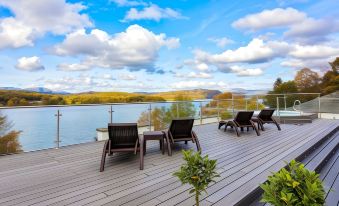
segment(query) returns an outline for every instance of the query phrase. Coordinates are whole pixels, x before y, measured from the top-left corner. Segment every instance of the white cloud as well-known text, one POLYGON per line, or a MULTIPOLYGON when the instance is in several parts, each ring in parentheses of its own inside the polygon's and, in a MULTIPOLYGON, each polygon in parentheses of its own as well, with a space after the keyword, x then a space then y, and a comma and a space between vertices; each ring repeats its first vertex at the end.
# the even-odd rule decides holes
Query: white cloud
POLYGON ((124 80, 131 81, 132 80, 136 80, 137 79, 135 75, 126 73, 125 74, 121 74, 119 75, 119 79, 124 80))
POLYGON ((232 66, 230 66, 230 68, 231 72, 232 72, 238 75, 239 76, 259 76, 263 74, 263 70, 260 68, 246 68, 236 65, 232 66))
POLYGON ((61 35, 84 27, 93 26, 86 14, 80 14, 86 7, 78 3, 70 4, 72 3, 67 3, 63 0, 49 0, 47 4, 45 1, 27 0, 18 0, 12 1, 4 0, 0 0, 0 6, 7 8, 12 12, 14 17, 8 17, 0 19, 0 48, 11 47, 15 48, 25 46, 32 46, 35 39, 44 35, 49 32, 57 35, 61 35))
POLYGON ((225 83, 221 81, 220 82, 208 81, 210 82, 202 81, 179 81, 181 82, 176 82, 170 85, 171 88, 176 89, 185 89, 202 88, 209 88, 220 89, 225 90, 223 89, 228 88, 228 85, 225 83))
POLYGON ((298 41, 306 43, 313 43, 327 40, 327 35, 328 35, 334 32, 338 32, 339 30, 339 22, 338 20, 328 19, 324 20, 322 19, 318 20, 311 18, 307 18, 309 19, 305 19, 302 23, 296 25, 292 25, 289 30, 284 33, 284 36, 288 38, 293 38, 297 40, 298 41))
POLYGON ((248 15, 233 22, 232 26, 239 29, 246 29, 252 31, 256 31, 262 29, 275 28, 279 27, 288 29, 284 33, 284 38, 292 39, 301 43, 313 44, 318 42, 325 41, 329 40, 328 36, 332 33, 339 32, 339 21, 335 18, 319 19, 315 19, 310 17, 305 13, 297 10, 293 8, 288 8, 284 9, 280 8, 269 10, 265 10, 261 12, 253 14, 248 15))
POLYGON ((86 70, 95 67, 118 69, 127 68, 134 70, 147 69, 145 70, 153 71, 153 62, 157 59, 158 53, 161 47, 174 48, 178 47, 180 43, 179 39, 175 38, 167 38, 165 34, 156 34, 138 25, 132 25, 127 28, 125 32, 118 33, 111 36, 105 32, 97 29, 93 30, 88 34, 83 30, 77 31, 66 36, 66 38, 62 43, 55 46, 52 52, 58 55, 65 56, 80 56, 83 58, 81 62, 76 64, 63 64, 58 66, 61 67, 66 71, 68 66, 70 70, 74 70, 74 68, 82 68, 79 70, 86 70))
POLYGON ((334 60, 336 58, 334 58, 328 57, 330 58, 314 59, 297 59, 291 58, 293 59, 287 59, 281 62, 280 65, 284 67, 294 68, 295 69, 310 68, 314 70, 323 71, 325 71, 329 69, 329 65, 328 62, 330 62, 334 60))
POLYGON ((219 54, 210 54, 206 52, 199 50, 195 50, 195 58, 200 62, 213 64, 218 65, 218 64, 235 63, 257 63, 266 62, 270 60, 280 56, 284 56, 290 50, 290 46, 286 42, 272 41, 265 42, 260 39, 253 39, 249 44, 243 47, 239 47, 238 49, 234 50, 227 50, 219 54))
POLYGON ((223 38, 208 38, 208 41, 215 43, 217 46, 222 48, 229 44, 235 43, 234 42, 234 41, 226 37, 221 37, 223 38))
POLYGON ((110 1, 115 3, 119 6, 122 7, 127 6, 125 7, 134 6, 139 6, 141 5, 146 6, 147 4, 141 1, 125 0, 110 0, 110 1))
POLYGON ((305 20, 306 18, 306 14, 297 10, 293 8, 288 8, 284 9, 280 8, 275 8, 277 9, 269 10, 265 10, 259 13, 251 14, 244 17, 234 22, 233 22, 232 26, 239 29, 243 29, 256 30, 267 28, 276 27, 280 27, 287 26, 299 23, 305 20))
POLYGON ((307 46, 300 45, 296 45, 293 51, 290 52, 290 55, 295 58, 304 59, 311 59, 322 58, 339 56, 339 48, 336 48, 324 45, 315 45, 311 46, 305 45, 307 46))
POLYGON ((118 81, 113 81, 110 79, 106 79, 108 80, 103 79, 99 76, 100 78, 86 75, 81 75, 77 77, 70 77, 68 76, 60 78, 54 79, 49 79, 44 81, 43 87, 56 91, 80 92, 87 91, 120 91, 118 90, 126 91, 130 90, 137 91, 141 91, 159 89, 160 87, 156 85, 152 84, 148 84, 144 82, 136 82, 134 81, 130 83, 118 81))
POLYGON ((58 69, 64 71, 86 71, 91 69, 88 65, 75 63, 71 64, 63 63, 57 65, 58 69))
POLYGON ((208 73, 202 72, 197 73, 195 72, 190 72, 187 74, 177 73, 176 72, 175 77, 182 78, 194 78, 207 79, 211 79, 212 77, 212 75, 208 73))
POLYGON ((20 70, 27 71, 35 71, 44 70, 45 68, 41 63, 40 58, 36 56, 31 56, 33 57, 23 57, 19 59, 18 58, 18 62, 15 67, 20 70))
POLYGON ((132 8, 128 11, 126 15, 122 21, 124 22, 129 21, 146 19, 147 20, 151 20, 160 21, 161 19, 168 18, 176 18, 174 19, 185 18, 180 14, 181 13, 170 8, 161 8, 154 4, 152 4, 148 7, 146 7, 141 10, 135 9, 137 8, 132 8))

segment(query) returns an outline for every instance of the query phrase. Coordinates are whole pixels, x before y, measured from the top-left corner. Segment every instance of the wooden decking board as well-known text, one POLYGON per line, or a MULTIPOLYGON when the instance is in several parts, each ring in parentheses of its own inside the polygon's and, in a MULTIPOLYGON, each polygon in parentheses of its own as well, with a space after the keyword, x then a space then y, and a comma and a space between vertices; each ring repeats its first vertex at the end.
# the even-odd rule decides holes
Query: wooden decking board
MULTIPOLYGON (((259 176, 254 176, 253 178, 249 179, 249 182, 251 182, 251 179, 253 179, 252 183, 250 184, 239 184, 241 189, 237 190, 240 192, 236 193, 233 193, 237 195, 231 195, 225 194, 225 198, 224 196, 216 205, 222 205, 226 203, 228 203, 232 204, 232 196, 234 201, 236 200, 233 198, 242 197, 240 196, 246 194, 246 189, 248 193, 249 192, 251 187, 256 187, 258 184, 259 177, 262 176, 263 178, 261 179, 265 180, 266 178, 270 173, 269 171, 275 171, 280 169, 285 164, 281 161, 277 161, 276 164, 273 165, 273 169, 272 167, 266 168, 263 173, 258 173, 259 176)), ((250 175, 253 175, 253 172, 251 172, 250 175)), ((288 154, 288 152, 285 152, 285 154, 288 154)), ((256 168, 257 171, 260 168, 256 168)), ((220 189, 218 192, 221 193, 220 189)), ((269 163, 264 163, 267 164, 271 164, 269 163)), ((209 197, 206 199, 209 200, 209 197)), ((244 179, 240 180, 243 181, 244 179)), ((290 153, 292 151, 291 149, 290 153)))
MULTIPOLYGON (((187 195, 185 193, 181 193, 185 196, 187 195)), ((221 159, 217 160, 220 161, 220 160, 221 159)), ((241 164, 241 163, 242 162, 238 163, 241 164)), ((220 162, 219 165, 220 167, 220 162)), ((211 157, 212 157, 212 156, 211 155, 211 157)), ((213 158, 214 158, 214 157, 213 156, 213 158)), ((234 161, 233 160, 233 162, 234 162, 234 161)), ((230 167, 231 167, 231 166, 230 165, 230 167)), ((172 203, 172 200, 171 201, 172 203)))
POLYGON ((318 153, 317 154, 311 161, 307 163, 306 167, 310 170, 313 170, 318 171, 316 170, 319 164, 319 162, 323 162, 326 158, 328 156, 325 156, 331 152, 331 151, 333 152, 338 147, 339 141, 339 137, 335 137, 329 142, 328 143, 324 148, 318 153))
MULTIPOLYGON (((103 173, 98 173, 103 142, 88 143, 61 148, 8 156, 0 157, 0 183, 6 183, 6 187, 0 184, 0 204, 5 203, 9 205, 19 203, 14 205, 95 205, 150 205, 154 204, 169 205, 190 203, 190 197, 187 191, 187 186, 181 186, 177 179, 172 176, 173 171, 177 170, 182 162, 182 156, 179 149, 195 148, 195 144, 177 144, 172 157, 160 153, 158 143, 152 141, 147 146, 147 153, 145 157, 145 170, 141 171, 138 168, 138 156, 120 155, 107 158, 106 167, 103 173), (18 178, 22 182, 12 185, 7 184, 18 178)), ((262 132, 261 136, 257 137, 254 131, 242 133, 241 137, 236 137, 234 131, 229 131, 217 130, 217 124, 197 126, 195 128, 200 140, 204 154, 208 154, 212 158, 218 159, 218 168, 225 168, 222 172, 224 178, 237 183, 248 171, 239 174, 240 169, 258 163, 261 158, 255 159, 254 155, 264 158, 264 156, 274 157, 277 153, 272 154, 273 150, 290 148, 288 143, 291 139, 300 137, 302 139, 310 134, 314 127, 329 129, 339 125, 339 121, 327 120, 316 120, 312 124, 300 126, 290 125, 282 125, 282 131, 278 132, 273 125, 267 126, 267 131, 262 132), (246 150, 249 158, 241 152, 246 150), (265 151, 255 151, 260 149, 265 151)), ((201 205, 212 205, 207 200, 201 200, 201 205)), ((321 135, 321 129, 317 133, 321 135)), ((223 183, 219 183, 221 188, 223 183)))
POLYGON ((338 196, 339 188, 339 158, 337 158, 335 164, 334 164, 329 172, 326 176, 324 180, 325 188, 327 189, 326 204, 330 206, 339 204, 339 194, 338 196))
MULTIPOLYGON (((214 190, 217 191, 219 192, 220 190, 220 188, 217 188, 217 189, 214 190)), ((209 191, 209 195, 210 195, 212 194, 210 193, 215 191, 211 191, 207 190, 209 191)), ((221 184, 222 186, 221 182, 216 183, 220 185, 221 184)), ((212 185, 209 189, 214 187, 214 185, 212 185)), ((207 198, 207 200, 211 201, 211 200, 207 198)), ((294 141, 294 143, 295 143, 295 142, 294 141)), ((269 159, 269 158, 268 157, 268 159, 269 159)))

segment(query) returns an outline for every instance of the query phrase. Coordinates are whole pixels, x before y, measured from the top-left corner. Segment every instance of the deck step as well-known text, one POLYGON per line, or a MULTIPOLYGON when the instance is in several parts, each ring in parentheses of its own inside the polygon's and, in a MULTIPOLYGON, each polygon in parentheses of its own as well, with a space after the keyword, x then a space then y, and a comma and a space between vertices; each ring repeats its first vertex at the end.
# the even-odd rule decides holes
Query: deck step
POLYGON ((313 154, 314 154, 314 157, 312 159, 308 159, 307 162, 302 161, 307 169, 316 171, 318 173, 332 156, 335 154, 338 149, 339 145, 339 135, 334 135, 333 138, 329 139, 330 141, 325 144, 321 145, 313 154))
MULTIPOLYGON (((339 145, 339 127, 338 127, 331 131, 326 135, 318 141, 314 143, 311 147, 305 148, 304 151, 297 156, 296 160, 305 164, 305 167, 309 169, 316 170, 317 172, 321 171, 329 160, 338 153, 339 145)), ((250 192, 244 195, 242 193, 241 199, 233 205, 242 206, 261 206, 265 204, 259 202, 261 198, 263 191, 260 187, 259 183, 255 185, 251 184, 248 185, 253 186, 250 192)), ((237 192, 241 195, 240 188, 237 192)))

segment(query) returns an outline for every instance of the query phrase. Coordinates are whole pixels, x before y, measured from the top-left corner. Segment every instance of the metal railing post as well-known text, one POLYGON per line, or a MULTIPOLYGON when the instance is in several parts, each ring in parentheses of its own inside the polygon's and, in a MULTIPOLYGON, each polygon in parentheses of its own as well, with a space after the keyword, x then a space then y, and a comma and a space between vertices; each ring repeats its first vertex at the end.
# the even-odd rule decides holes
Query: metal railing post
POLYGON ((150 103, 149 106, 149 131, 152 131, 152 118, 151 120, 152 117, 152 113, 151 115, 152 111, 152 108, 150 103))
POLYGON ((60 138, 60 116, 62 116, 62 115, 59 110, 57 110, 57 114, 54 115, 57 117, 57 131, 55 143, 56 143, 56 148, 57 150, 60 146, 60 141, 61 143, 60 138))
POLYGON ((321 98, 319 93, 318 96, 318 117, 321 118, 321 98))
POLYGON ((256 96, 256 108, 257 112, 259 109, 258 96, 257 94, 256 96))
POLYGON ((110 111, 109 109, 110 117, 110 123, 113 123, 113 114, 114 110, 113 112, 113 107, 114 106, 110 105, 110 111))
POLYGON ((277 112, 280 120, 280 116, 279 103, 279 97, 276 97, 277 105, 277 112))
POLYGON ((234 97, 232 93, 232 118, 234 118, 234 97))
POLYGON ((245 106, 246 112, 248 109, 248 103, 246 98, 245 100, 245 106))
POLYGON ((286 101, 286 95, 284 93, 284 104, 285 112, 287 110, 286 101))
POLYGON ((200 124, 202 124, 202 102, 200 102, 200 124))
POLYGON ((220 121, 220 111, 219 104, 219 100, 217 100, 217 113, 218 117, 217 115, 218 121, 220 121))
POLYGON ((179 118, 179 102, 177 102, 176 105, 176 117, 179 118))

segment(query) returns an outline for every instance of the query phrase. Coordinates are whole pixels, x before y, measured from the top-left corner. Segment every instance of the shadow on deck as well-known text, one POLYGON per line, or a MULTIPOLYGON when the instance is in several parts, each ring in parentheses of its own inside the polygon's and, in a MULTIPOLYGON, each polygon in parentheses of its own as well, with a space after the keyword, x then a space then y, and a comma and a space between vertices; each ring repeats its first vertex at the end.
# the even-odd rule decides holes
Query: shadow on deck
MULTIPOLYGON (((194 198, 188 194, 189 186, 182 186, 176 177, 171 176, 173 172, 177 170, 182 162, 181 149, 195 148, 194 144, 190 143, 186 145, 182 143, 177 143, 173 151, 173 156, 162 155, 158 143, 150 141, 147 147, 144 169, 139 171, 138 156, 126 154, 116 154, 112 157, 107 158, 104 173, 99 172, 100 161, 103 143, 101 142, 83 144, 65 147, 57 150, 53 149, 0 157, 0 206, 11 205, 118 205, 194 205, 194 198)), ((278 131, 274 125, 267 125, 260 136, 256 136, 255 131, 243 132, 239 138, 233 131, 218 130, 216 123, 193 127, 198 135, 204 154, 208 154, 210 158, 217 159, 220 176, 215 183, 207 189, 208 195, 202 196, 201 205, 234 205, 244 198, 263 181, 270 175, 270 171, 276 171, 285 165, 283 160, 288 161, 301 155, 308 149, 339 127, 339 121, 318 119, 311 124, 299 125, 282 124, 282 131, 278 131)))

